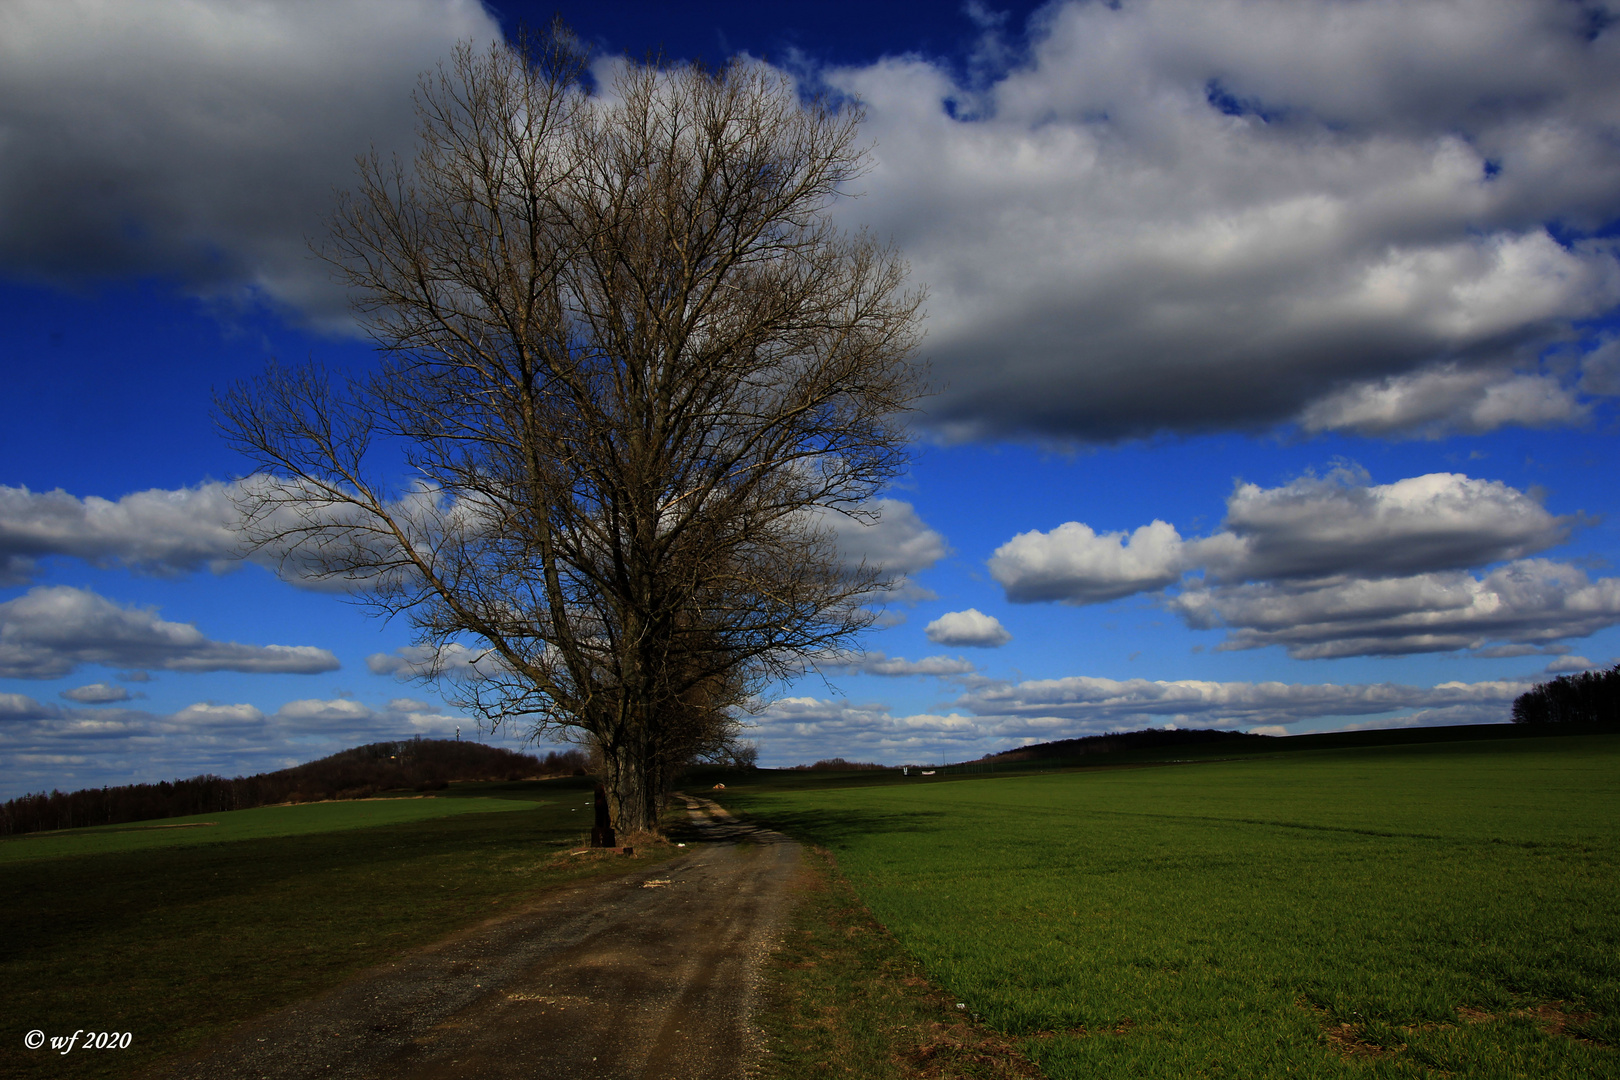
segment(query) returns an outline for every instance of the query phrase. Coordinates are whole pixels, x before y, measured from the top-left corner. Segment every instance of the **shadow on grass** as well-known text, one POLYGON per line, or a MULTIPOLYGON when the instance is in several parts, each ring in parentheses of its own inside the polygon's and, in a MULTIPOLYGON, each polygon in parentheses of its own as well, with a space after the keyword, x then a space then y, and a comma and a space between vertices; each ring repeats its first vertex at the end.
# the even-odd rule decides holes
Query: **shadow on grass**
POLYGON ((360 883, 403 862, 439 858, 461 859, 509 852, 514 844, 532 845, 537 858, 554 850, 557 842, 574 836, 573 824, 544 820, 504 820, 508 815, 473 814, 351 830, 131 852, 117 852, 9 865, 0 880, 0 908, 8 912, 8 944, 0 952, 0 962, 90 929, 105 933, 149 918, 152 912, 180 905, 206 904, 236 895, 265 894, 304 882, 319 874, 339 873, 343 880, 360 883))
POLYGON ((937 811, 898 812, 855 809, 790 811, 775 809, 758 814, 744 804, 727 808, 743 816, 751 823, 775 830, 802 842, 824 847, 837 848, 858 837, 889 833, 923 833, 943 831, 951 827, 950 815, 937 811))

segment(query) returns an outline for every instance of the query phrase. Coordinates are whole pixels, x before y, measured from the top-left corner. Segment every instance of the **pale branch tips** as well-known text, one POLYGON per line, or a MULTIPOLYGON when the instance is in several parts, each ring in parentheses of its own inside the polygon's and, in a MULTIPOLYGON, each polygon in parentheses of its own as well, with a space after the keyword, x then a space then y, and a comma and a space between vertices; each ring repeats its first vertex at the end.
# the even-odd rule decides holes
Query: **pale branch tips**
POLYGON ((304 564, 358 580, 379 611, 407 614, 425 647, 466 641, 482 651, 477 677, 457 681, 464 703, 495 724, 509 719, 590 744, 601 764, 618 830, 651 828, 674 768, 696 756, 724 756, 741 735, 737 712, 767 680, 799 671, 812 657, 847 646, 874 618, 867 603, 886 580, 881 567, 843 564, 825 513, 858 513, 905 464, 904 414, 924 389, 914 358, 920 305, 893 250, 833 227, 826 211, 862 167, 857 112, 825 101, 804 101, 780 72, 740 61, 722 70, 622 63, 597 94, 581 86, 582 60, 559 33, 542 41, 476 53, 467 45, 419 88, 420 148, 412 168, 363 157, 358 188, 343 203, 324 254, 346 279, 383 357, 377 374, 338 385, 318 369, 276 369, 223 395, 218 406, 227 435, 280 482, 247 487, 253 543, 285 546, 304 564), (402 448, 417 485, 395 492, 372 471, 373 441, 402 448))

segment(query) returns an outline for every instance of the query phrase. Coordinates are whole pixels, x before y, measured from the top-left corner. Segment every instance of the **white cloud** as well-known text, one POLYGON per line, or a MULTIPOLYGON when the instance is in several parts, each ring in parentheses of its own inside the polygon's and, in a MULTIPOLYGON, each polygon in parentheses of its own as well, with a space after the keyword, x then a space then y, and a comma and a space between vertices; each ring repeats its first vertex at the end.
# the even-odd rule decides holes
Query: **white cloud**
POLYGON ((1598 669, 1607 666, 1581 656, 1564 656, 1549 662, 1543 671, 1550 674, 1572 673, 1598 669))
POLYGON ((1620 578, 1592 580, 1572 565, 1523 557, 1565 541, 1582 517, 1551 515, 1538 499, 1500 482, 1441 472, 1373 486, 1363 471, 1345 465, 1320 478, 1311 474, 1275 489, 1240 483, 1229 497, 1223 528, 1209 537, 1187 540, 1161 520, 1136 531, 1099 536, 1080 522, 1019 535, 995 551, 989 568, 1011 602, 1095 603, 1180 582, 1181 591, 1164 602, 1195 629, 1228 628, 1223 650, 1280 645, 1300 659, 1475 649, 1496 657, 1554 650, 1557 639, 1584 636, 1620 622, 1620 578), (1502 564, 1479 577, 1464 568, 1502 564))
POLYGON ((1012 602, 1059 601, 1078 605, 1100 602, 1176 583, 1184 573, 1202 568, 1208 580, 1221 583, 1285 579, 1374 576, 1460 568, 1522 557, 1565 541, 1578 517, 1554 517, 1534 498, 1505 484, 1452 473, 1430 474, 1375 486, 1359 468, 1341 467, 1320 478, 1310 474, 1275 489, 1240 482, 1229 497, 1223 528, 1210 537, 1185 541, 1173 527, 1159 520, 1126 534, 1097 535, 1089 526, 1073 521, 1050 531, 1021 533, 996 550, 988 566, 1012 602))
POLYGON ((1503 483, 1452 473, 1427 474, 1384 485, 1370 485, 1364 471, 1340 467, 1323 479, 1308 475, 1276 489, 1263 489, 1253 484, 1240 484, 1228 500, 1224 529, 1236 542, 1219 537, 1199 543, 1193 555, 1208 566, 1211 579, 1225 581, 1302 578, 1344 574, 1367 576, 1470 567, 1524 556, 1566 541, 1577 518, 1550 515, 1538 500, 1503 483))
POLYGON ((911 56, 828 73, 830 83, 863 99, 878 160, 848 214, 897 239, 918 278, 930 284, 929 355, 943 392, 929 402, 929 419, 953 436, 1029 435, 1104 440, 1167 430, 1247 429, 1298 418, 1311 427, 1398 433, 1578 421, 1585 407, 1536 363, 1541 350, 1620 302, 1620 267, 1610 240, 1556 242, 1546 223, 1592 230, 1620 216, 1620 145, 1613 102, 1620 98, 1620 33, 1592 30, 1582 7, 1555 1, 1492 0, 1460 6, 1447 0, 1143 0, 1129 4, 1055 3, 1038 14, 1025 61, 976 90, 957 84, 945 68, 911 56))
POLYGON ((1127 680, 1072 677, 1014 683, 987 682, 951 703, 949 712, 895 716, 887 705, 793 697, 769 703, 753 717, 764 763, 778 767, 832 757, 888 763, 964 761, 1017 746, 1117 731, 1167 726, 1256 730, 1264 734, 1286 734, 1299 722, 1378 716, 1369 726, 1506 722, 1513 699, 1532 684, 1528 679, 1474 683, 1448 682, 1429 688, 1391 684, 1359 685, 1127 680))
POLYGON ((329 650, 308 646, 259 646, 210 641, 194 625, 160 620, 153 610, 122 607, 94 593, 66 586, 37 586, 22 596, 0 604, 0 678, 55 678, 68 674, 85 664, 195 672, 289 673, 308 674, 337 670, 339 663, 329 650))
POLYGON ((424 678, 435 675, 453 679, 480 679, 505 668, 490 648, 473 648, 453 642, 439 648, 423 645, 400 647, 393 654, 375 653, 366 658, 367 667, 374 674, 395 676, 403 680, 424 678))
POLYGON ((84 704, 101 704, 128 701, 132 696, 127 689, 103 683, 95 683, 59 692, 62 698, 84 704))
POLYGON ((309 259, 306 238, 322 236, 334 188, 353 186, 356 153, 410 149, 414 124, 410 96, 419 73, 435 65, 458 39, 494 40, 499 30, 477 0, 328 0, 315 4, 198 3, 194 0, 18 0, 0 7, 0 124, 7 152, 0 159, 0 261, 10 273, 65 280, 124 274, 175 278, 201 293, 231 298, 263 296, 319 316, 337 317, 346 303, 323 266, 309 259))
POLYGON ((1227 727, 1292 724, 1305 719, 1391 713, 1405 709, 1462 706, 1482 710, 1480 723, 1507 720, 1507 706, 1529 685, 1524 681, 1450 682, 1427 688, 1385 683, 1361 685, 1219 682, 1197 680, 1155 681, 1141 679, 1119 680, 1078 676, 1066 678, 991 684, 966 694, 954 704, 982 717, 1060 719, 1112 726, 1116 730, 1173 723, 1178 726, 1227 727))
MULTIPOLYGON (((453 737, 460 726, 463 738, 477 738, 477 723, 437 705, 409 698, 397 698, 375 706, 345 698, 292 700, 269 714, 253 704, 200 702, 167 714, 115 707, 89 709, 43 704, 22 694, 0 694, 0 800, 31 791, 154 781, 207 773, 231 776, 277 769, 364 743, 411 737, 453 737)), ((486 737, 480 740, 523 750, 521 740, 486 737)))
POLYGON ((874 523, 868 524, 835 514, 826 516, 837 535, 840 549, 848 563, 880 566, 888 573, 913 574, 930 568, 951 552, 943 536, 925 524, 910 503, 884 497, 863 505, 863 509, 874 511, 879 515, 874 523))
POLYGON ((993 648, 1003 646, 1012 640, 1012 636, 995 617, 987 615, 972 607, 964 611, 946 613, 925 626, 925 633, 929 640, 939 645, 993 648))
MULTIPOLYGON (((0 485, 0 586, 28 583, 38 576, 40 558, 51 556, 75 557, 99 566, 116 565, 153 576, 180 576, 206 568, 219 575, 248 562, 264 567, 299 588, 328 593, 349 593, 378 581, 374 576, 322 573, 322 546, 333 539, 319 536, 306 543, 267 544, 255 549, 246 542, 249 524, 237 505, 246 498, 288 495, 289 501, 269 508, 251 530, 266 535, 284 529, 290 535, 316 521, 329 524, 365 523, 365 514, 352 504, 311 499, 295 504, 301 485, 260 474, 239 481, 206 483, 173 490, 156 489, 128 494, 115 501, 92 496, 79 498, 59 489, 44 493, 0 485)), ((417 486, 401 494, 391 508, 429 531, 436 516, 456 518, 457 507, 432 506, 439 492, 417 486)), ((366 532, 348 537, 354 544, 365 544, 366 532)))
POLYGON ((971 674, 977 670, 976 666, 964 658, 939 655, 924 657, 914 662, 901 657, 888 657, 883 651, 868 651, 860 653, 839 653, 817 658, 816 667, 820 670, 832 672, 841 671, 887 677, 899 677, 920 675, 945 677, 971 674))
POLYGON ((1142 591, 1157 590, 1178 580, 1187 567, 1183 541, 1174 527, 1158 519, 1128 535, 1122 531, 1099 535, 1082 522, 1068 522, 1046 533, 1035 531, 1018 534, 995 550, 988 564, 992 577, 1004 587, 1008 601, 1017 603, 1058 600, 1078 604, 1103 602, 1142 591))
POLYGON ((1296 660, 1478 649, 1492 641, 1531 644, 1589 635, 1620 622, 1620 577, 1592 581, 1577 567, 1536 558, 1508 563, 1480 577, 1461 571, 1332 583, 1262 583, 1213 588, 1189 588, 1167 603, 1193 627, 1230 629, 1221 649, 1234 651, 1281 644, 1296 660))
POLYGON ((266 720, 265 714, 256 707, 249 704, 218 705, 211 703, 198 703, 186 707, 168 717, 164 727, 189 733, 204 732, 214 729, 233 730, 262 728, 266 720))
POLYGON ((831 531, 844 565, 853 570, 860 567, 879 568, 889 586, 884 595, 885 600, 913 604, 936 598, 934 593, 913 581, 911 575, 927 570, 952 552, 943 536, 924 522, 909 502, 881 497, 861 505, 862 513, 874 515, 869 521, 818 508, 810 512, 820 525, 831 531))
MULTIPOLYGON (((1164 430, 1248 429, 1298 419, 1307 429, 1419 434, 1577 421, 1589 408, 1579 395, 1613 392, 1603 361, 1573 383, 1538 361, 1574 324, 1620 304, 1620 268, 1611 239, 1554 240, 1548 223, 1578 236, 1620 216, 1619 34, 1563 0, 1362 0, 1144 0, 1127 4, 1056 2, 1037 13, 1026 40, 1010 40, 989 21, 964 86, 943 66, 910 56, 821 73, 832 86, 862 98, 876 155, 862 198, 839 211, 898 241, 918 280, 931 286, 928 353, 941 389, 925 419, 947 434, 1106 440, 1164 430)), ((350 186, 356 151, 411 147, 410 87, 459 39, 494 40, 499 27, 476 0, 343 0, 299 5, 97 0, 17 0, 0 11, 0 263, 10 274, 68 281, 117 275, 166 275, 205 295, 270 298, 317 319, 342 320, 343 297, 304 245, 322 233, 333 187, 350 186)))
POLYGON ((1482 433, 1510 424, 1529 426, 1569 425, 1587 419, 1591 407, 1577 398, 1575 390, 1549 375, 1518 373, 1487 368, 1462 368, 1453 363, 1422 371, 1356 384, 1318 399, 1305 409, 1299 420, 1306 431, 1348 430, 1364 435, 1417 435, 1436 438, 1456 432, 1482 433))
POLYGON ((960 760, 981 755, 984 751, 976 749, 983 739, 972 716, 923 714, 895 717, 884 704, 856 705, 807 697, 791 697, 769 703, 751 718, 754 729, 750 736, 760 744, 763 764, 777 766, 805 763, 836 756, 893 765, 911 761, 960 760))
POLYGON ((50 555, 72 556, 98 565, 121 564, 146 573, 164 575, 189 573, 207 567, 219 573, 237 565, 244 549, 237 525, 239 518, 230 500, 235 485, 213 482, 190 488, 137 492, 113 501, 92 496, 80 499, 61 490, 36 493, 24 487, 0 486, 0 584, 21 584, 34 577, 36 559, 50 555))

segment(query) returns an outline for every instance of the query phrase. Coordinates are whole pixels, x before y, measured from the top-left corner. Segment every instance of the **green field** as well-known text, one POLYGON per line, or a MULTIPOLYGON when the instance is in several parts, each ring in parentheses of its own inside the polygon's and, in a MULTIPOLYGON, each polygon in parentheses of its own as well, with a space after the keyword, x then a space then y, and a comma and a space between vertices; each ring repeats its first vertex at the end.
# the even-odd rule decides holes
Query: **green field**
POLYGON ((0 839, 0 865, 54 858, 301 835, 406 823, 466 813, 533 809, 531 800, 453 796, 363 800, 272 806, 207 815, 184 816, 123 825, 40 832, 0 839))
POLYGON ((175 829, 140 827, 185 824, 187 819, 18 837, 0 843, 0 902, 6 914, 0 941, 0 986, 5 987, 6 1021, 0 1033, 0 1076, 130 1077, 250 1017, 321 992, 359 970, 498 914, 547 888, 585 874, 623 870, 630 861, 569 857, 590 827, 588 780, 455 785, 440 797, 273 807, 206 816, 215 826, 175 829), (61 1055, 23 1049, 23 1034, 34 1028, 64 1036, 78 1030, 132 1032, 130 1049, 61 1055))
POLYGON ((727 789, 724 802, 832 850, 859 895, 932 981, 991 1028, 1019 1037, 1019 1048, 1050 1077, 1620 1077, 1620 736, 1588 736, 1302 752, 1226 761, 1002 778, 913 780, 903 785, 855 775, 823 787, 812 774, 727 789))

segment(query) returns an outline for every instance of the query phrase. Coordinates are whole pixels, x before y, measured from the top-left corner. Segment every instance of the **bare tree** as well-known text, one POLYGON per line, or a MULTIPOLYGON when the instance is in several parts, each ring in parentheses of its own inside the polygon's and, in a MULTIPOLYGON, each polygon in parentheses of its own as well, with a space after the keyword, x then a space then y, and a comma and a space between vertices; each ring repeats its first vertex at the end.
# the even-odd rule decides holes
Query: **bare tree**
POLYGON ((815 653, 844 645, 869 623, 882 568, 844 566, 824 520, 828 511, 854 515, 905 463, 903 416, 923 387, 914 363, 920 300, 892 251, 830 223, 827 209, 862 166, 855 109, 805 100, 780 72, 741 61, 715 73, 692 66, 622 64, 596 94, 583 89, 581 59, 557 32, 536 46, 461 49, 419 89, 420 147, 413 167, 362 158, 359 187, 344 200, 324 253, 344 274, 383 359, 374 376, 338 380, 315 368, 273 369, 219 398, 223 430, 267 472, 245 501, 251 540, 355 585, 384 614, 407 613, 422 643, 476 642, 485 650, 463 695, 492 725, 521 718, 537 735, 574 736, 599 752, 618 830, 651 829, 673 767, 736 733, 735 711, 767 681, 799 672, 815 653))

